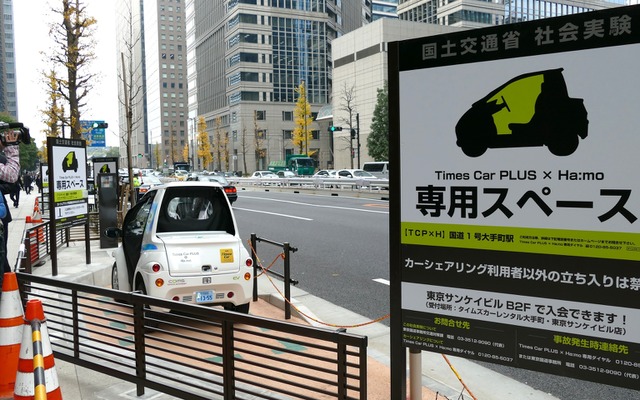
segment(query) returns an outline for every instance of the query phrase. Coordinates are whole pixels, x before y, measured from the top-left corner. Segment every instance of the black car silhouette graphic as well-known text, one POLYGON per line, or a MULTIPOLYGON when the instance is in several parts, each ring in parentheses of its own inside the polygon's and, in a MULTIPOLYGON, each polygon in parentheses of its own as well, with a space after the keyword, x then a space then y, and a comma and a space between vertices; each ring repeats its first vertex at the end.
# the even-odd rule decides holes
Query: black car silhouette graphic
POLYGON ((67 172, 68 170, 72 170, 77 173, 78 167, 78 161, 77 159, 74 151, 70 151, 64 158, 62 164, 63 172, 67 172))
POLYGON ((551 153, 558 156, 568 156, 578 148, 579 138, 586 139, 588 131, 587 111, 583 99, 570 98, 561 68, 524 74, 513 78, 478 101, 461 117, 455 128, 457 139, 457 144, 468 157, 479 157, 489 148, 540 146, 546 145, 551 153))

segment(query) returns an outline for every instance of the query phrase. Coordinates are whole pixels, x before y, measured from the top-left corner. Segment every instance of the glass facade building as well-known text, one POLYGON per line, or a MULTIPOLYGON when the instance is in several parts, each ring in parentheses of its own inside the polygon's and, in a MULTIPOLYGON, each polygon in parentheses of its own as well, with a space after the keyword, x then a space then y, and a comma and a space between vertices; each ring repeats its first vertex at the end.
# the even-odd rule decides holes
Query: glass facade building
POLYGON ((567 0, 548 1, 542 0, 451 0, 447 1, 431 0, 399 0, 398 11, 399 18, 404 20, 470 28, 478 28, 495 25, 525 21, 610 8, 625 5, 625 0, 602 1, 598 0, 576 1, 567 0))
MULTIPOLYGON (((291 139, 295 124, 293 115, 300 85, 304 82, 307 100, 314 116, 320 108, 330 102, 332 82, 331 41, 346 32, 360 27, 371 20, 371 0, 230 0, 222 1, 186 0, 189 118, 190 129, 194 131, 198 118, 204 117, 211 143, 225 142, 229 156, 217 161, 214 155, 214 165, 201 168, 249 172, 266 168, 270 162, 284 159, 287 154, 297 153, 302 150, 294 147, 291 139)), ((308 151, 321 162, 326 136, 321 134, 320 126, 314 122, 309 127, 313 138, 308 144, 308 151)))
POLYGON ((372 19, 375 20, 382 18, 398 18, 397 11, 398 0, 372 0, 372 19))

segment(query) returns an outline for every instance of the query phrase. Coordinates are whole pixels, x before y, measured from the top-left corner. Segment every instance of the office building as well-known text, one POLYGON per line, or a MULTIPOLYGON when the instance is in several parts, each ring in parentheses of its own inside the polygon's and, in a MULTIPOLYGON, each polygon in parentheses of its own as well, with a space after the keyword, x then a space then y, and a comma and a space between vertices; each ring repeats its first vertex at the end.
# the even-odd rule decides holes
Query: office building
POLYGON ((339 38, 332 43, 333 57, 333 93, 332 111, 333 125, 342 127, 342 131, 334 132, 333 145, 335 157, 335 168, 361 168, 365 161, 373 161, 367 150, 367 141, 375 107, 377 103, 377 90, 383 88, 388 76, 388 42, 458 31, 463 28, 403 21, 396 19, 382 18, 339 38), (352 139, 350 130, 359 128, 359 137, 352 139), (345 100, 350 97, 350 104, 345 100), (358 153, 358 142, 361 148, 358 153), (351 114, 347 109, 352 109, 351 114))
POLYGON ((17 94, 14 43, 13 6, 13 0, 3 0, 3 5, 0 13, 0 17, 2 21, 2 27, 0 30, 0 112, 6 113, 18 121, 17 94))
POLYGON ((398 17, 403 20, 469 28, 478 28, 508 23, 512 23, 597 10, 621 6, 626 4, 625 0, 604 1, 600 0, 573 1, 561 0, 552 1, 538 0, 494 0, 486 1, 470 0, 455 0, 447 2, 443 2, 436 0, 400 0, 398 6, 398 17))
POLYGON ((372 0, 372 18, 374 21, 383 18, 398 18, 397 11, 398 0, 372 0))
POLYGON ((284 159, 286 155, 308 151, 323 168, 333 163, 326 127, 314 121, 308 126, 313 138, 304 149, 296 148, 291 141, 294 126, 294 111, 298 97, 296 90, 304 81, 313 119, 322 106, 330 102, 333 83, 331 61, 332 41, 344 33, 356 29, 371 20, 371 1, 310 0, 302 2, 268 0, 186 1, 189 104, 189 121, 191 134, 195 136, 197 120, 201 117, 205 120, 211 143, 222 151, 215 151, 212 165, 205 165, 200 168, 249 172, 267 168, 269 162, 284 159))
MULTIPOLYGON (((190 161, 189 156, 185 157, 185 148, 190 146, 187 127, 186 28, 184 0, 119 0, 117 8, 117 24, 118 68, 120 77, 125 76, 130 87, 129 94, 134 97, 131 106, 132 135, 131 140, 133 167, 144 168, 172 167, 174 162, 190 161), (124 74, 120 55, 124 54, 124 74)), ((123 81, 119 78, 120 120, 119 134, 122 138, 127 129, 127 119, 126 110, 123 104, 125 99, 123 81)), ((120 165, 126 166, 126 152, 122 150, 120 165)), ((192 154, 191 147, 186 154, 192 154)))

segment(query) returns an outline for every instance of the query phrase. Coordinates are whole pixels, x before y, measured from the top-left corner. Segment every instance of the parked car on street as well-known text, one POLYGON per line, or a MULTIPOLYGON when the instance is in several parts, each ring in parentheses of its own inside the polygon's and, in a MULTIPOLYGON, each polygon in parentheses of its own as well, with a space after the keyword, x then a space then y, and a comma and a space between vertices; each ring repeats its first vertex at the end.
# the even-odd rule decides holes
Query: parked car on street
POLYGON ((251 176, 251 178, 261 178, 259 179, 266 178, 271 179, 278 178, 278 177, 274 172, 270 171, 255 171, 251 176))
POLYGON ((187 178, 187 181, 217 182, 223 186, 224 191, 228 198, 230 203, 233 204, 237 199, 237 188, 233 185, 222 175, 211 173, 207 175, 201 174, 196 174, 187 178))
POLYGON ((256 171, 249 177, 258 181, 253 183, 257 185, 270 186, 279 184, 278 176, 274 172, 270 171, 256 171))
POLYGON ((358 179, 375 180, 379 178, 370 173, 361 169, 341 169, 336 172, 336 178, 351 178, 358 179))
POLYGON ((112 268, 112 287, 117 290, 130 291, 137 290, 147 295, 181 302, 208 305, 219 305, 231 310, 248 313, 252 294, 253 263, 238 231, 233 211, 221 185, 216 182, 172 182, 154 187, 126 214, 121 228, 110 227, 105 230, 106 237, 122 237, 122 243, 115 252, 115 261, 112 268))
POLYGON ((181 181, 185 181, 188 176, 189 173, 187 171, 181 170, 177 170, 174 172, 174 176, 177 180, 181 181))
POLYGON ((335 178, 336 170, 319 170, 312 176, 315 178, 335 178))
POLYGON ((277 172, 277 176, 280 178, 295 178, 296 176, 297 175, 293 172, 288 170, 282 170, 277 172))
POLYGON ((140 198, 149 191, 152 187, 163 184, 163 183, 157 176, 151 175, 147 175, 142 177, 142 182, 138 189, 138 199, 140 198))
POLYGON ((381 179, 389 179, 389 161, 373 161, 371 162, 365 162, 362 168, 363 170, 372 174, 381 179))
POLYGON ((373 181, 377 181, 380 179, 368 172, 361 169, 343 169, 336 171, 335 178, 344 179, 348 179, 357 180, 358 184, 354 188, 361 188, 369 186, 367 183, 373 181))

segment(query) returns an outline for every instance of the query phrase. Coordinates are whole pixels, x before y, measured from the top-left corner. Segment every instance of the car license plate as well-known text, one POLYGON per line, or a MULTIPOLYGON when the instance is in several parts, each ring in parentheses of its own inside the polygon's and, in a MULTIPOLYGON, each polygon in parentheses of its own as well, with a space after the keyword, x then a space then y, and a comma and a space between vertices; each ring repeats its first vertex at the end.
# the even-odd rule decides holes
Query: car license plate
POLYGON ((214 293, 211 289, 207 291, 197 291, 196 294, 196 303, 202 303, 213 302, 214 300, 214 293))

